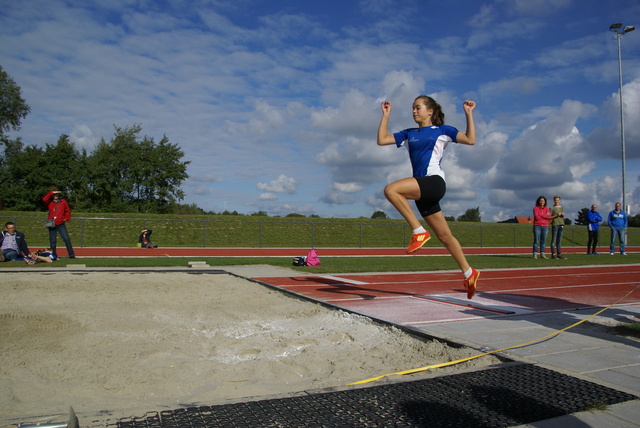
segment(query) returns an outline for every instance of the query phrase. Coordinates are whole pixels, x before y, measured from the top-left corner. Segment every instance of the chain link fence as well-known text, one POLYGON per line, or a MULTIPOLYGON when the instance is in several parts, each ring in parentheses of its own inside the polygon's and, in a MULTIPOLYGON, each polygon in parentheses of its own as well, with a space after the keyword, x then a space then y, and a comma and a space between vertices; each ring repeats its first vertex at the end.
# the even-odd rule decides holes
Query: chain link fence
MULTIPOLYGON (((411 236, 411 230, 405 222, 393 220, 344 221, 334 220, 327 221, 302 219, 293 221, 284 220, 254 220, 244 217, 237 220, 200 219, 118 218, 76 217, 66 225, 74 247, 135 247, 141 230, 145 228, 153 230, 152 240, 161 247, 200 247, 204 248, 229 247, 268 248, 288 247, 293 248, 342 248, 405 247, 411 236)), ((469 224, 454 222, 448 225, 463 247, 530 247, 533 241, 532 226, 527 224, 504 223, 490 224, 469 224)), ((44 226, 44 214, 42 217, 26 216, 0 216, 3 220, 2 225, 8 221, 15 222, 18 230, 25 234, 29 247, 48 247, 48 230, 44 226)), ((569 247, 586 247, 588 235, 585 226, 565 226, 562 245, 569 247)), ((640 246, 640 228, 628 228, 627 246, 640 246)), ((599 246, 608 246, 610 239, 610 230, 605 224, 601 228, 599 246)), ((435 236, 425 246, 436 247, 441 245, 435 236)), ((550 230, 546 246, 550 247, 550 230)))

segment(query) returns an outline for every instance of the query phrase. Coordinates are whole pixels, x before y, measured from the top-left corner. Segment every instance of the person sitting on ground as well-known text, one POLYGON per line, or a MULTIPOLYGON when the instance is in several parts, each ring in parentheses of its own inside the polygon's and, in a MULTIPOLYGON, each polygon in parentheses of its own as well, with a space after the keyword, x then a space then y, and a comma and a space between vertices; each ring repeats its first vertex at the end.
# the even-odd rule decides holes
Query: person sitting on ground
POLYGON ((5 225, 5 230, 0 233, 0 249, 1 247, 0 261, 11 261, 25 258, 31 256, 24 234, 16 230, 15 222, 8 221, 5 225))
POLYGON ((156 246, 150 239, 151 233, 152 235, 152 230, 150 229, 146 229, 146 228, 142 230, 138 240, 138 242, 142 248, 157 248, 157 244, 156 246))

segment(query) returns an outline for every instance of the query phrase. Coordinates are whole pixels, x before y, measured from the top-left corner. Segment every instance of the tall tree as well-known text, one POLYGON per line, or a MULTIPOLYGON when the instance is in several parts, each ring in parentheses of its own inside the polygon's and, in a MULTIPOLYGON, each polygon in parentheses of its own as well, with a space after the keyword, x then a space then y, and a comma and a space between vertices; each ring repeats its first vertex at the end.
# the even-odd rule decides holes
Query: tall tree
POLYGON ((387 214, 383 211, 381 210, 377 210, 379 211, 376 211, 372 214, 371 219, 388 219, 388 218, 387 214))
POLYGON ((471 208, 466 210, 465 213, 458 216, 457 221, 462 222, 481 222, 481 217, 479 209, 479 207, 475 207, 477 208, 471 208))
POLYGON ((93 153, 87 155, 86 149, 79 153, 67 135, 61 135, 55 145, 48 144, 43 148, 32 145, 25 147, 20 140, 6 141, 4 163, 0 171, 0 178, 11 185, 0 186, 0 198, 5 209, 20 210, 37 210, 40 206, 40 199, 50 186, 56 186, 66 192, 66 196, 74 210, 101 212, 133 212, 166 213, 172 212, 178 200, 185 197, 180 185, 188 176, 186 172, 188 161, 182 161, 184 153, 165 136, 157 143, 151 138, 138 136, 141 130, 139 125, 125 128, 117 128, 114 138, 109 142, 102 139, 93 153))
POLYGON ((40 199, 51 186, 56 186, 71 196, 78 187, 76 183, 81 170, 78 160, 79 155, 74 145, 69 139, 67 135, 62 135, 55 145, 48 144, 43 148, 31 145, 25 147, 19 139, 12 141, 8 139, 5 143, 5 162, 3 170, 10 186, 0 186, 0 197, 3 201, 5 208, 16 210, 36 210, 40 205, 40 199))
POLYGON ((87 161, 97 208, 117 212, 146 212, 163 213, 170 212, 173 204, 185 197, 179 186, 188 176, 186 169, 190 161, 182 161, 184 154, 176 144, 170 143, 166 135, 157 143, 150 137, 140 137, 141 125, 135 125, 124 128, 116 127, 115 137, 109 142, 102 140, 87 161))
MULTIPOLYGON (((11 181, 11 175, 8 170, 7 165, 7 152, 19 152, 22 147, 21 139, 11 140, 5 135, 6 132, 19 129, 22 121, 30 111, 30 108, 22 97, 20 88, 12 78, 0 67, 0 146, 3 150, 0 153, 0 208, 6 208, 7 204, 4 193, 12 193, 14 189, 8 189, 6 188, 11 181)), ((11 198, 15 199, 16 195, 11 198)))
POLYGON ((21 95, 21 89, 11 77, 4 71, 0 65, 0 136, 3 137, 5 133, 11 130, 18 130, 21 125, 21 120, 25 118, 31 109, 21 95))
POLYGON ((588 223, 587 214, 590 209, 588 208, 583 208, 578 212, 578 216, 574 221, 576 225, 587 225, 588 223))
POLYGON ((38 195, 38 190, 35 190, 43 183, 39 182, 41 177, 40 174, 45 164, 45 158, 43 149, 33 146, 25 147, 19 138, 15 140, 5 140, 5 146, 3 167, 4 179, 6 180, 0 188, 0 198, 3 202, 3 207, 7 209, 18 210, 33 210, 37 209, 38 195))
POLYGON ((46 166, 39 172, 49 183, 47 187, 54 185, 69 192, 75 189, 79 174, 78 163, 80 155, 73 142, 71 142, 68 135, 63 134, 59 138, 56 145, 46 144, 44 151, 46 159, 46 166))

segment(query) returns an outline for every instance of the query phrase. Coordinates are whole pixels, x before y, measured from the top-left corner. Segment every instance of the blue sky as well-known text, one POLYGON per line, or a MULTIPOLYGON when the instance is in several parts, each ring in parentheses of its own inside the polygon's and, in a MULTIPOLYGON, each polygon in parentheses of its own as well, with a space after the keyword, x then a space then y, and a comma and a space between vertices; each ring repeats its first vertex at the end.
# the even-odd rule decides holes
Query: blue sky
MULTIPOLYGON (((640 26, 640 3, 636 0, 465 0, 269 1, 247 0, 221 1, 47 0, 3 1, 0 22, 0 64, 18 84, 32 111, 16 134, 27 144, 54 144, 61 134, 68 134, 78 147, 92 150, 102 137, 109 140, 117 127, 141 124, 144 134, 158 140, 164 135, 183 149, 191 177, 182 185, 188 202, 210 211, 267 212, 270 216, 297 213, 327 217, 369 217, 376 209, 398 217, 381 192, 387 183, 411 175, 406 150, 375 145, 381 100, 392 101, 391 132, 413 127, 411 104, 416 95, 429 94, 438 100, 446 113, 446 123, 464 130, 463 100, 477 100, 475 115, 478 137, 476 146, 449 145, 443 161, 449 190, 442 204, 444 215, 458 216, 469 208, 479 207, 484 221, 497 221, 531 213, 536 197, 560 195, 573 220, 579 210, 596 202, 604 214, 621 198, 621 157, 617 44, 608 28, 614 22, 640 26)), ((640 32, 625 34, 622 45, 627 171, 627 200, 633 215, 640 210, 640 32)))

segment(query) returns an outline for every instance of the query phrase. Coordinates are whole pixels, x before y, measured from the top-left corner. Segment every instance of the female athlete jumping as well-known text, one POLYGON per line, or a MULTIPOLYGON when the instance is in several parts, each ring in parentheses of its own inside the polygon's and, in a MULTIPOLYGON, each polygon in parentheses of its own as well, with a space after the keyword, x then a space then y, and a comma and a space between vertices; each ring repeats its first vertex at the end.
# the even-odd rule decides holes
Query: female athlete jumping
POLYGON ((388 125, 392 104, 386 101, 381 104, 382 116, 378 130, 377 144, 382 146, 394 144, 398 147, 407 146, 413 171, 413 177, 402 179, 386 186, 384 191, 387 199, 407 221, 413 230, 412 239, 407 249, 408 253, 415 252, 430 239, 430 234, 422 225, 412 210, 408 200, 414 200, 419 211, 428 225, 454 258, 464 274, 464 284, 469 300, 475 295, 477 281, 480 273, 469 265, 459 242, 453 235, 440 208, 439 201, 444 197, 446 190, 445 175, 440 165, 444 149, 451 142, 474 146, 476 138, 475 126, 472 113, 477 103, 468 100, 463 103, 467 124, 466 133, 459 132, 456 128, 444 124, 444 114, 440 106, 433 98, 426 96, 418 96, 413 103, 413 118, 419 128, 412 128, 389 135, 388 125))

